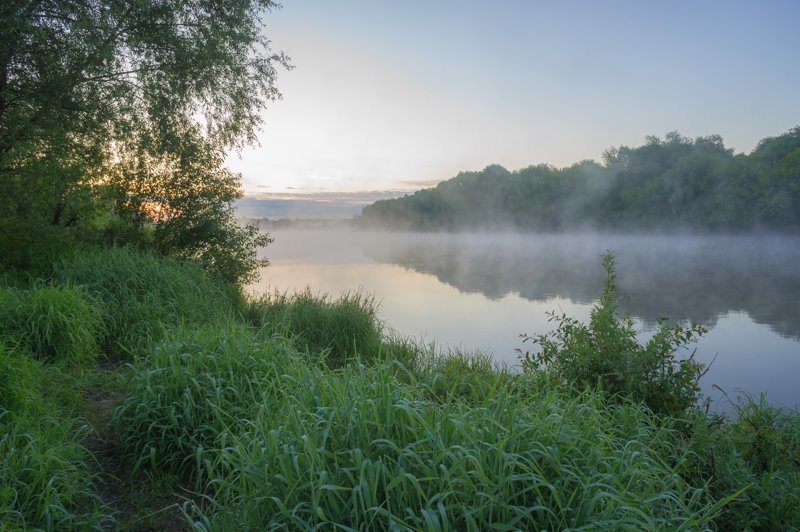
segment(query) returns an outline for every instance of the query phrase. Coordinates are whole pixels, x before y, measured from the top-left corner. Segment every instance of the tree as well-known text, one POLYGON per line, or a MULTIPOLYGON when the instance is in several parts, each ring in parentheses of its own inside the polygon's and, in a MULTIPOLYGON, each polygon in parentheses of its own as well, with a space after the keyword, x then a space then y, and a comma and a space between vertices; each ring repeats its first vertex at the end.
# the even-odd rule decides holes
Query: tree
POLYGON ((226 152, 254 141, 264 105, 280 96, 275 84, 278 66, 290 68, 286 55, 272 52, 263 31, 262 16, 276 6, 270 0, 160 0, 8 0, 0 8, 0 195, 6 199, 0 207, 0 238, 4 247, 23 247, 50 231, 99 224, 98 212, 107 214, 108 206, 118 222, 151 234, 159 250, 203 258, 223 235, 236 236, 252 244, 257 232, 236 225, 230 203, 241 194, 239 177, 221 167, 226 152))

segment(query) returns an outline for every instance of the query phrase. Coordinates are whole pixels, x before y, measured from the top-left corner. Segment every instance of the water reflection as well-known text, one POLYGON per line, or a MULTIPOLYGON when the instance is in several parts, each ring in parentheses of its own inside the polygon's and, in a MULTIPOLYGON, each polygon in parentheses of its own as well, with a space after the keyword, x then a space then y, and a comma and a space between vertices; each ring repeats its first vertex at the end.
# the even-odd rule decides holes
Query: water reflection
POLYGON ((513 366, 518 362, 519 333, 542 333, 552 329, 545 312, 555 310, 585 321, 604 281, 600 257, 607 248, 617 253, 620 294, 624 310, 643 321, 636 326, 647 328, 663 313, 673 320, 690 320, 705 323, 711 331, 697 343, 697 360, 707 364, 719 355, 701 384, 704 393, 718 401, 713 408, 724 411, 729 407, 719 387, 735 397, 740 389, 752 394, 766 393, 770 401, 792 407, 800 405, 797 379, 800 374, 800 243, 800 237, 646 237, 595 235, 542 235, 532 236, 489 234, 451 235, 364 233, 340 230, 276 232, 276 243, 261 251, 274 263, 263 272, 262 280, 249 288, 254 291, 310 289, 335 295, 360 287, 381 302, 380 315, 393 330, 422 340, 435 342, 440 348, 457 347, 491 353, 497 361, 513 366))
POLYGON ((590 303, 596 299, 603 281, 600 255, 608 248, 617 255, 619 292, 622 308, 651 325, 663 314, 674 320, 689 320, 714 326, 720 316, 734 312, 744 312, 757 322, 784 336, 800 340, 800 237, 756 236, 687 236, 573 235, 542 235, 530 236, 487 234, 473 235, 406 235, 373 235, 361 240, 364 254, 378 262, 400 265, 408 269, 431 275, 464 293, 479 293, 494 301, 512 293, 533 301, 543 301, 557 296, 579 303, 590 303))

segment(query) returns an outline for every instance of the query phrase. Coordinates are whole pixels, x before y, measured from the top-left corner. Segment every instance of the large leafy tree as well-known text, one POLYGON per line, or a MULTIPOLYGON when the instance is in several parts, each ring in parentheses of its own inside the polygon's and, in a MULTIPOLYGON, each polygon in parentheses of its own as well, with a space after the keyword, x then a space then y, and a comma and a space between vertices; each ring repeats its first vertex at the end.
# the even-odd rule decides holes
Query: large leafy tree
POLYGON ((242 228, 235 224, 230 203, 241 194, 239 177, 221 166, 226 152, 255 140, 263 106, 280 96, 275 85, 277 67, 289 67, 286 56, 272 51, 263 31, 263 16, 276 5, 267 0, 5 0, 0 6, 0 198, 0 239, 5 249, 19 249, 54 234, 60 238, 67 228, 84 228, 111 219, 134 234, 148 234, 160 251, 199 258, 216 274, 233 281, 243 281, 256 264, 255 247, 266 241, 251 228, 242 228), (240 248, 225 257, 225 240, 240 248))

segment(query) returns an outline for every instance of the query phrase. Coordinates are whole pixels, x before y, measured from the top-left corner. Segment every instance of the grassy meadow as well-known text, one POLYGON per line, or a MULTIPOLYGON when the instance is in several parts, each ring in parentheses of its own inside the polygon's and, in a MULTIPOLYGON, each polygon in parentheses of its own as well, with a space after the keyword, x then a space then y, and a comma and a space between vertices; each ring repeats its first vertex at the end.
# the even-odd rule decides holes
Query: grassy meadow
POLYGON ((568 529, 800 530, 800 416, 753 398, 738 405, 735 417, 710 414, 696 404, 698 365, 675 357, 676 348, 704 331, 664 325, 650 342, 642 346, 614 306, 614 257, 606 257, 607 280, 589 324, 561 317, 554 331, 530 338, 532 350, 518 374, 496 366, 485 354, 443 353, 388 333, 370 296, 353 292, 336 297, 307 292, 245 297, 240 288, 212 280, 196 265, 124 248, 65 253, 31 275, 13 270, 0 277, 0 530, 141 529, 254 530, 274 529, 405 530, 557 530, 568 529))

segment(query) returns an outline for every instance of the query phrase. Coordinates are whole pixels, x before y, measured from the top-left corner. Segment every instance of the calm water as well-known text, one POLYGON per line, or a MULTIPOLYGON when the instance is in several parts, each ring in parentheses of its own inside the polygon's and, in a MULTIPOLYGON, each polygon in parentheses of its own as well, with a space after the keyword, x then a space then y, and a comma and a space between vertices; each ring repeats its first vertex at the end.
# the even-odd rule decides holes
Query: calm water
POLYGON ((632 316, 645 337, 662 314, 674 321, 703 322, 711 331, 696 344, 696 359, 708 363, 717 357, 701 384, 718 409, 727 410, 721 388, 733 399, 743 391, 755 395, 766 393, 769 401, 792 407, 800 406, 800 237, 755 236, 739 237, 638 236, 581 234, 559 235, 368 233, 337 230, 273 232, 276 242, 263 252, 273 263, 263 272, 261 281, 250 288, 255 291, 310 289, 335 295, 360 288, 380 301, 380 315, 392 329, 443 349, 457 347, 488 352, 508 366, 518 365, 517 348, 524 348, 519 333, 541 333, 552 329, 545 312, 554 310, 586 320, 604 279, 600 257, 606 249, 616 253, 621 308, 632 316))

